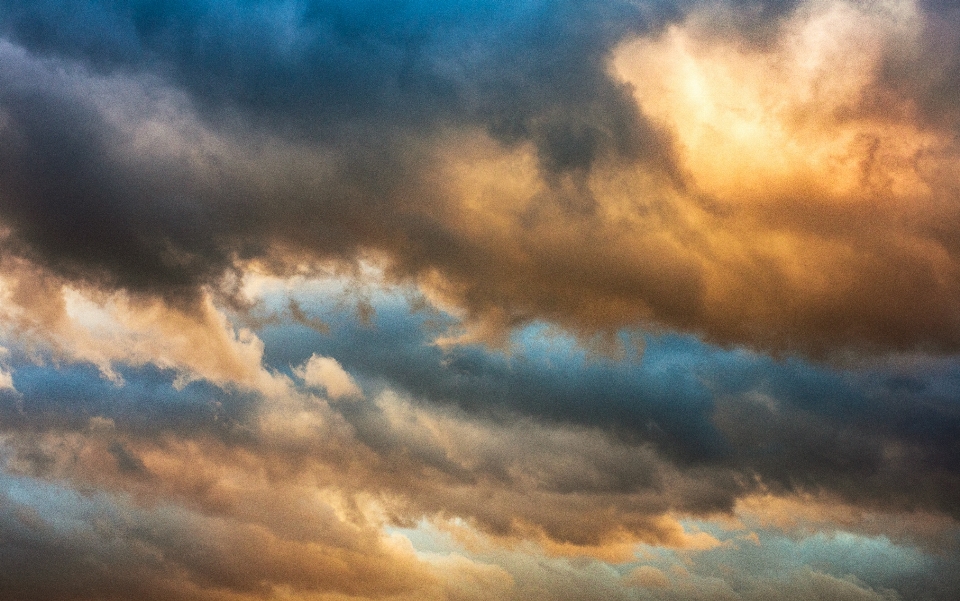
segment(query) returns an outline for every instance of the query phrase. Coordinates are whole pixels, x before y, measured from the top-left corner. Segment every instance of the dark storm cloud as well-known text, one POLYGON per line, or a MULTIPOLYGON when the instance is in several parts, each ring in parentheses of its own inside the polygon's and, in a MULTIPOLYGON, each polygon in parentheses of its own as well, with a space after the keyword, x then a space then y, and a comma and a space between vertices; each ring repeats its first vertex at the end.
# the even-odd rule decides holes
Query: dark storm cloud
POLYGON ((450 3, 132 2, 4 4, 0 22, 7 39, 52 62, 36 62, 8 46, 2 75, 5 133, 0 160, 4 218, 27 254, 67 276, 96 278, 109 285, 179 295, 217 279, 234 259, 265 255, 272 243, 288 244, 297 252, 350 256, 357 246, 392 247, 391 238, 417 238, 430 254, 459 244, 450 235, 398 214, 403 194, 423 193, 410 185, 424 166, 403 156, 414 151, 410 139, 445 122, 485 127, 506 143, 534 139, 546 171, 588 170, 597 154, 648 155, 660 145, 623 89, 604 74, 604 60, 611 45, 627 31, 644 27, 653 13, 626 3, 581 6, 577 3, 494 5, 486 3, 450 3), (304 170, 291 174, 295 181, 278 187, 262 180, 285 177, 283 173, 259 173, 224 156, 206 156, 216 164, 206 170, 185 156, 137 158, 120 126, 105 121, 104 110, 75 93, 57 70, 60 60, 81 77, 85 68, 104 77, 157 77, 187 94, 180 111, 196 108, 209 127, 232 129, 238 117, 244 125, 288 139, 329 143, 343 168, 320 190, 304 170), (365 223, 372 211, 384 211, 381 222, 365 223))
POLYGON ((50 81, 49 73, 37 68, 18 69, 21 53, 6 45, 4 55, 2 103, 6 133, 0 149, 0 173, 4 221, 14 229, 16 239, 11 243, 19 252, 62 275, 112 285, 124 285, 136 291, 147 290, 170 296, 190 294, 201 281, 222 271, 227 261, 211 237, 201 235, 204 222, 192 213, 199 208, 193 203, 197 178, 187 166, 168 163, 152 166, 115 155, 121 136, 92 105, 55 87, 63 82, 50 81))
MULTIPOLYGON (((5 7, 3 23, 6 36, 43 55, 77 59, 101 71, 158 72, 186 90, 201 105, 216 114, 235 108, 254 120, 262 119, 302 135, 333 133, 344 127, 344 121, 370 120, 389 125, 428 125, 439 118, 501 120, 503 132, 524 137, 531 123, 546 116, 561 129, 565 119, 583 117, 582 107, 594 105, 609 110, 613 125, 635 125, 636 113, 603 74, 603 57, 624 32, 644 29, 677 15, 668 3, 607 2, 602 4, 470 1, 439 3, 408 1, 395 2, 279 1, 238 2, 208 1, 67 2, 11 3, 5 7)), ((629 129, 596 130, 595 137, 628 135, 629 129)), ((589 152, 565 147, 559 132, 553 141, 559 153, 589 152)))
POLYGON ((754 206, 703 191, 694 163, 680 161, 676 130, 639 109, 637 84, 681 72, 668 66, 655 73, 614 74, 611 61, 629 40, 654 39, 672 24, 691 25, 703 40, 775 54, 811 10, 796 2, 524 2, 520 3, 334 2, 76 2, 2 3, 3 50, 0 146, 0 218, 10 229, 4 247, 74 281, 144 293, 189 306, 205 285, 229 292, 229 272, 255 262, 281 274, 322 259, 351 262, 372 251, 392 278, 417 280, 464 308, 482 336, 493 339, 515 325, 542 318, 585 335, 650 322, 702 333, 714 341, 829 355, 839 346, 863 350, 958 348, 957 261, 951 194, 956 193, 953 136, 954 13, 939 3, 924 4, 924 40, 902 56, 885 46, 877 77, 840 117, 800 106, 810 120, 882 118, 904 128, 926 123, 944 144, 905 171, 929 191, 895 198, 886 177, 877 149, 850 148, 873 173, 845 201, 805 180, 765 183, 764 201, 754 206), (768 256, 784 236, 820 262, 792 281, 793 256, 768 256), (859 200, 876 197, 887 208, 868 219, 859 200), (916 203, 919 216, 905 221, 897 211, 916 203), (931 244, 950 253, 942 262, 925 250, 931 244), (887 284, 893 277, 905 282, 895 299, 887 284), (745 245, 739 252, 723 241, 728 236, 745 245))

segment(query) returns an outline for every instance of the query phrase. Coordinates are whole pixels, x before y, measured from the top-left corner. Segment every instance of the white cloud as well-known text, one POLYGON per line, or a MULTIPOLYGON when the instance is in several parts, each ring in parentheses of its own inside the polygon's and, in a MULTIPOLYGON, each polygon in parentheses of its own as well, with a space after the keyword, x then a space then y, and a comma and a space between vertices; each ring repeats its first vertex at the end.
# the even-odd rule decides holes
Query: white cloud
POLYGON ((306 386, 325 390, 330 399, 338 399, 348 397, 357 397, 362 395, 361 389, 352 378, 335 359, 314 354, 307 362, 294 370, 295 374, 304 380, 306 386))
POLYGON ((16 390, 12 378, 12 371, 6 364, 6 359, 9 354, 9 352, 7 348, 0 346, 0 389, 16 390))

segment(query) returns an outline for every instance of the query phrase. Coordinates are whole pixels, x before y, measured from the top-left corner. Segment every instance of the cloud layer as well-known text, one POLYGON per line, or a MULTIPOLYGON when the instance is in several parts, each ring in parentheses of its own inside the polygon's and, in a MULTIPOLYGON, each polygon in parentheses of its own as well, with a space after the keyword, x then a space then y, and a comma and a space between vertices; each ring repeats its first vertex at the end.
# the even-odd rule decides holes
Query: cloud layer
POLYGON ((681 328, 720 342, 823 355, 841 349, 954 351, 960 338, 953 202, 958 165, 951 88, 957 53, 947 32, 955 16, 945 5, 887 1, 735 4, 523 3, 508 8, 484 3, 396 4, 389 8, 331 3, 34 3, 4 7, 2 213, 8 250, 70 279, 189 303, 203 286, 227 287, 227 274, 252 264, 283 274, 328 259, 375 258, 397 280, 413 281, 469 313, 473 335, 493 340, 514 324, 542 318, 586 334, 644 323, 681 328))
POLYGON ((960 277, 958 252, 960 13, 948 2, 899 0, 513 2, 141 1, 0 2, 0 565, 0 596, 18 600, 707 599, 949 600, 960 592, 960 277))

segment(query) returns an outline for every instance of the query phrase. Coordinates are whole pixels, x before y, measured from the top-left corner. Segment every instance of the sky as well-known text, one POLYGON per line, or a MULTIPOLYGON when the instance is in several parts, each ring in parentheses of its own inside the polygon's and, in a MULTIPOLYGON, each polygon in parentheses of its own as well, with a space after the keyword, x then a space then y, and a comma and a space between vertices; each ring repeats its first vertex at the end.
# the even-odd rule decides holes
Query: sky
POLYGON ((14 601, 810 601, 953 601, 960 590, 960 6, 945 0, 0 0, 0 597, 14 601))

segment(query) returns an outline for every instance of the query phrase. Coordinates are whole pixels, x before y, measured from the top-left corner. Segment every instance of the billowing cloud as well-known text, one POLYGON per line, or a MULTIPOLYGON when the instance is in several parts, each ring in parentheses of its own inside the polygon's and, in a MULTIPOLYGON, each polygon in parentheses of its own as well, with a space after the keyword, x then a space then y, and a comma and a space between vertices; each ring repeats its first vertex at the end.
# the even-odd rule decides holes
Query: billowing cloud
POLYGON ((952 59, 940 32, 952 18, 945 8, 911 2, 837 2, 676 5, 630 3, 518 5, 502 10, 468 2, 429 8, 411 3, 384 10, 326 3, 263 3, 246 9, 232 3, 78 3, 76 10, 45 3, 6 6, 2 110, 2 214, 8 250, 68 278, 189 303, 205 285, 229 292, 232 271, 251 267, 287 273, 330 259, 376 258, 393 278, 417 282, 433 295, 468 312, 471 336, 495 340, 516 323, 543 318, 587 335, 639 324, 666 325, 757 348, 830 354, 837 349, 957 349, 957 267, 949 229, 958 161, 947 97, 935 91, 949 85, 952 59), (894 75, 922 63, 927 85, 904 85, 894 75))
POLYGON ((0 565, 0 596, 26 600, 487 599, 730 599, 953 600, 960 589, 960 274, 958 258, 960 15, 949 3, 930 0, 772 0, 447 3, 260 0, 0 2, 0 565))
MULTIPOLYGON (((260 368, 277 385, 262 387, 183 379, 177 366, 123 364, 31 365, 36 360, 16 348, 8 358, 16 389, 3 396, 4 473, 23 485, 48 491, 18 502, 23 516, 47 494, 70 501, 80 491, 99 490, 94 508, 73 522, 81 529, 101 511, 125 511, 127 530, 111 530, 115 546, 138 545, 144 524, 157 524, 149 547, 171 560, 136 582, 186 598, 259 598, 290 589, 301 595, 441 595, 502 586, 502 596, 561 598, 564 579, 541 583, 565 561, 569 586, 583 587, 584 598, 642 595, 715 598, 732 593, 762 599, 771 590, 828 591, 863 599, 919 585, 934 598, 951 598, 934 584, 950 568, 933 558, 953 556, 958 534, 951 449, 957 438, 941 391, 950 389, 957 371, 934 371, 935 363, 839 374, 800 362, 785 366, 749 352, 713 350, 694 340, 648 338, 642 362, 589 355, 572 338, 529 336, 510 358, 480 346, 442 350, 432 344, 424 320, 448 318, 430 312, 410 313, 402 295, 374 296, 375 320, 367 324, 335 289, 328 289, 326 307, 303 303, 303 313, 331 324, 327 334, 301 324, 266 326, 260 368), (762 570, 716 581, 712 560, 754 564, 753 547, 800 544, 808 555, 838 561, 828 542, 836 529, 862 539, 894 541, 888 553, 908 553, 917 563, 905 580, 886 569, 868 569, 876 560, 841 563, 833 573, 805 573, 804 560, 794 560, 792 574, 773 577, 762 570), (284 374, 334 362, 325 354, 343 358, 334 373, 362 382, 366 394, 332 405, 284 374), (417 523, 446 532, 458 542, 451 556, 415 553, 383 528, 418 528, 417 523), (684 576, 659 563, 622 569, 622 578, 603 571, 641 559, 640 544, 660 552, 688 554, 700 573, 684 576), (699 365, 681 395, 657 398, 681 382, 682 365, 699 365), (700 423, 691 431, 670 424, 668 408, 700 423), (717 440, 714 450, 697 443, 697 429, 717 440), (268 549, 255 557, 231 550, 247 545, 268 549), (349 583, 361 566, 368 576, 360 589, 349 583), (217 544, 210 548, 190 542, 195 531, 217 544), (236 560, 247 566, 242 575, 231 571, 236 560), (398 567, 378 576, 381 562, 398 567), (543 568, 524 567, 533 555, 543 568), (565 394, 583 405, 565 407, 565 394), (699 399, 694 412, 679 405, 699 399), (165 580, 173 569, 179 588, 165 580), (309 571, 292 557, 312 561, 309 571)), ((90 581, 63 580, 97 598, 118 586, 117 599, 141 590, 104 572, 90 581)), ((12 581, 26 597, 51 598, 60 593, 25 577, 12 581)), ((110 563, 108 551, 78 540, 75 554, 110 563)), ((23 540, 6 551, 17 556, 50 543, 23 540)), ((41 562, 28 574, 61 573, 56 566, 41 562)), ((266 296, 262 302, 284 311, 288 300, 266 296)), ((127 559, 138 566, 147 560, 138 550, 127 559)))

